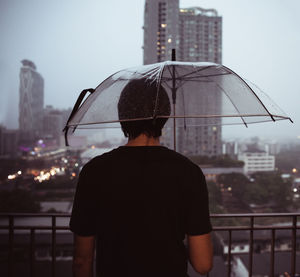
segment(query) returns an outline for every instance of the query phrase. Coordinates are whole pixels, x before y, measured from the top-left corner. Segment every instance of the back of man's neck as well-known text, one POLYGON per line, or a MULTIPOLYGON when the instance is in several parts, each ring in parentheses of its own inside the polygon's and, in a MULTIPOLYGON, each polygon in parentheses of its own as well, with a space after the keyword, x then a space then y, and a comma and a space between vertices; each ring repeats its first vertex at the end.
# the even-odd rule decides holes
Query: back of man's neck
POLYGON ((159 138, 149 137, 144 134, 142 134, 137 137, 133 139, 129 139, 127 143, 125 146, 160 146, 159 138))

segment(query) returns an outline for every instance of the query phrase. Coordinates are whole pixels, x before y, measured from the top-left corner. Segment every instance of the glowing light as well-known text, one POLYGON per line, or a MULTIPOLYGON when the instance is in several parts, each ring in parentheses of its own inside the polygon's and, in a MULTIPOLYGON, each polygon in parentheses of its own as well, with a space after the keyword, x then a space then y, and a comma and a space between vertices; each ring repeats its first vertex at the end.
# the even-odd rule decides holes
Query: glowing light
POLYGON ((14 175, 8 175, 8 179, 11 180, 15 179, 16 177, 16 175, 12 174, 14 175))
POLYGON ((294 187, 293 192, 297 192, 297 188, 295 188, 294 187))
POLYGON ((297 173, 297 169, 295 168, 293 168, 292 171, 293 173, 297 173))
POLYGON ((167 24, 163 23, 161 25, 162 28, 166 28, 167 24))
POLYGON ((95 145, 92 145, 91 148, 94 149, 95 149, 95 145))
POLYGON ((170 37, 168 40, 168 43, 171 43, 172 41, 172 39, 170 37))
POLYGON ((227 188, 228 191, 232 191, 232 188, 230 187, 227 188))
POLYGON ((75 163, 75 167, 78 167, 80 165, 77 163, 75 163))
POLYGON ((76 173, 73 172, 72 175, 74 178, 76 175, 76 173))
POLYGON ((19 170, 17 173, 19 175, 23 174, 21 173, 23 172, 19 170))

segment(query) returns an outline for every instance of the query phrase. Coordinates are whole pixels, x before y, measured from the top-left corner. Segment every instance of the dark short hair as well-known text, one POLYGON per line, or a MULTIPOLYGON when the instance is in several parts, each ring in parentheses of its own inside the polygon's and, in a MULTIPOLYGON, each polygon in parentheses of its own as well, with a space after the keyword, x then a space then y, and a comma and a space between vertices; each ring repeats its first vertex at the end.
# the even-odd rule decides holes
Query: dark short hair
POLYGON ((145 134, 149 137, 157 137, 161 136, 161 131, 167 120, 167 118, 159 118, 159 116, 170 116, 170 103, 168 95, 164 88, 155 81, 144 78, 141 79, 136 79, 129 81, 122 91, 118 103, 118 112, 121 126, 125 137, 132 139, 137 137, 141 134, 145 134))

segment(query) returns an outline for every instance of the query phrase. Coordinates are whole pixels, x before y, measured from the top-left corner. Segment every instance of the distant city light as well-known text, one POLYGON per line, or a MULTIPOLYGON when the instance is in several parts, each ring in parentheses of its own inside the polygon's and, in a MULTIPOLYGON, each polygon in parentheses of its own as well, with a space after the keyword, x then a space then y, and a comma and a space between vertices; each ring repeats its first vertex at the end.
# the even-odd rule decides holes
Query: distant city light
POLYGON ((19 175, 23 174, 21 173, 23 172, 19 170, 17 173, 19 175))
POLYGON ((227 191, 232 191, 232 188, 230 187, 226 188, 229 190, 227 191))
POLYGON ((80 165, 77 163, 75 163, 75 167, 78 167, 80 165))
POLYGON ((14 174, 12 175, 8 175, 8 179, 11 180, 15 179, 16 177, 16 175, 14 174))
POLYGON ((172 41, 172 39, 170 37, 168 40, 168 43, 171 43, 172 41))
POLYGON ((297 192, 297 188, 295 188, 294 187, 293 192, 297 192))
POLYGON ((58 173, 65 170, 64 169, 64 168, 61 169, 56 167, 52 167, 49 171, 45 171, 45 170, 39 172, 39 175, 34 178, 35 181, 39 181, 40 183, 44 181, 48 180, 52 177, 56 175, 58 173))
POLYGON ((168 24, 162 23, 161 26, 163 28, 165 28, 167 25, 168 24))
POLYGON ((295 168, 293 168, 292 171, 293 173, 297 173, 297 169, 295 168))

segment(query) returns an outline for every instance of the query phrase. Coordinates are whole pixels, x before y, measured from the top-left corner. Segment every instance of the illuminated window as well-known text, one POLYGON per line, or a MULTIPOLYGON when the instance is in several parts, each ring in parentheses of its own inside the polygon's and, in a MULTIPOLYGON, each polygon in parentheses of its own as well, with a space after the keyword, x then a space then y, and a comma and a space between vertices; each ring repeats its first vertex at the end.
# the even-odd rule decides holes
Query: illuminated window
POLYGON ((168 24, 162 23, 161 26, 163 28, 165 28, 167 25, 168 24))
POLYGON ((171 43, 172 41, 172 39, 170 37, 168 40, 168 43, 171 43))

